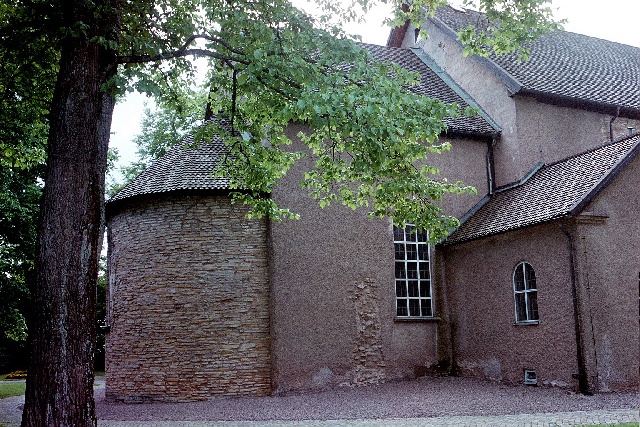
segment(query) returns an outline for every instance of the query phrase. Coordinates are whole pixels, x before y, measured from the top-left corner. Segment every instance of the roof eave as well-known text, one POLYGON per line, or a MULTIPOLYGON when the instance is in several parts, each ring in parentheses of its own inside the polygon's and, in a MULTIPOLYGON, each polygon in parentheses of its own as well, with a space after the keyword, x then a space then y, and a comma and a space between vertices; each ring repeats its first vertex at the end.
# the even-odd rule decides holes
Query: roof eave
POLYGON ((465 138, 475 139, 484 142, 491 142, 500 135, 500 132, 489 132, 475 131, 463 129, 458 129, 452 126, 451 125, 441 136, 450 138, 454 138, 467 139, 465 138))
POLYGON ((546 224, 556 221, 568 218, 574 216, 569 212, 565 212, 567 213, 557 214, 549 218, 544 219, 527 224, 488 233, 475 235, 468 238, 466 238, 449 242, 446 239, 440 246, 453 246, 478 240, 489 237, 501 235, 506 233, 546 224))
POLYGON ((606 114, 640 120, 640 108, 635 108, 585 99, 556 94, 523 87, 517 94, 534 98, 539 101, 544 103, 586 110, 606 114))

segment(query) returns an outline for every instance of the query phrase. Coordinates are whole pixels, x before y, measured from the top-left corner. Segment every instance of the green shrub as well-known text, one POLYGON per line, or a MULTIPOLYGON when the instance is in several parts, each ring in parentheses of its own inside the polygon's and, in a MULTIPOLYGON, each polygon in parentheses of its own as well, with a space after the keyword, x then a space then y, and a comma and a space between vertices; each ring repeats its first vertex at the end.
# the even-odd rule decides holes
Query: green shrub
POLYGON ((27 374, 26 371, 20 370, 19 371, 15 371, 10 373, 6 375, 4 379, 10 380, 15 379, 26 379, 27 374))

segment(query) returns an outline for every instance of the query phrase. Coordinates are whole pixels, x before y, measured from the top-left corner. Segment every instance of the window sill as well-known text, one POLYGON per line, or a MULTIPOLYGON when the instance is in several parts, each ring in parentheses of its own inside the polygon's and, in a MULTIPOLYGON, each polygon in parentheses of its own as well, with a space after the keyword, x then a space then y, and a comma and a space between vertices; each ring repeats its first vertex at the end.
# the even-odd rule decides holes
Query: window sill
POLYGON ((396 322, 436 322, 441 321, 441 318, 437 317, 395 317, 394 320, 396 322))
POLYGON ((530 321, 516 322, 512 325, 516 326, 526 326, 539 325, 539 320, 533 320, 535 321, 530 321))

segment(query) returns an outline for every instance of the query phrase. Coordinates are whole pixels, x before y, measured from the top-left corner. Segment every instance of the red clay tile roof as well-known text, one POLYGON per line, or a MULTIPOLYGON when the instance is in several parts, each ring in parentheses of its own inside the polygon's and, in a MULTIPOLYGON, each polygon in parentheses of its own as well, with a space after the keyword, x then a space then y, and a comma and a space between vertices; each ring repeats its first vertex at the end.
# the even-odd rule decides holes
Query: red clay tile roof
MULTIPOLYGON (((494 65, 498 74, 513 92, 532 95, 542 100, 554 100, 566 105, 581 105, 588 109, 603 110, 614 114, 619 106, 623 116, 640 117, 640 48, 564 31, 556 31, 542 36, 528 46, 531 50, 530 59, 525 62, 519 62, 516 53, 501 55, 490 54, 488 61, 494 65)), ((482 26, 486 21, 486 17, 481 13, 470 10, 458 10, 448 6, 437 9, 435 22, 443 24, 452 32, 456 32, 469 25, 482 26)))
POLYGON ((446 245, 458 243, 525 227, 577 214, 637 155, 640 150, 640 134, 627 138, 566 159, 553 164, 542 166, 529 177, 517 184, 499 189, 495 194, 479 203, 462 222, 461 226, 444 241, 446 245))

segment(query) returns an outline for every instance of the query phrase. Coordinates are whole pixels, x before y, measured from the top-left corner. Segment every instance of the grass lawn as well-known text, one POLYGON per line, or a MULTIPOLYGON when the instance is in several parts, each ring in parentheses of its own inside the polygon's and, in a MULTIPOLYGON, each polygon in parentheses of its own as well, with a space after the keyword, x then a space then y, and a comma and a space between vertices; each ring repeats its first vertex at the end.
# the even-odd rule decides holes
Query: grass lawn
MULTIPOLYGON (((18 380, 14 381, 6 380, 6 375, 0 375, 0 400, 8 397, 24 395, 25 393, 25 381, 20 381, 18 380)), ((104 375, 104 371, 97 371, 96 376, 100 375, 104 375)), ((0 427, 4 427, 1 425, 0 423, 0 427)))
POLYGON ((0 383, 0 400, 8 397, 24 395, 25 391, 25 381, 9 381, 0 383))
POLYGON ((629 422, 629 423, 609 424, 587 425, 583 427, 638 427, 639 424, 635 422, 629 422))

